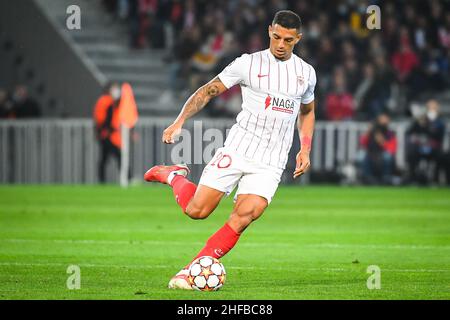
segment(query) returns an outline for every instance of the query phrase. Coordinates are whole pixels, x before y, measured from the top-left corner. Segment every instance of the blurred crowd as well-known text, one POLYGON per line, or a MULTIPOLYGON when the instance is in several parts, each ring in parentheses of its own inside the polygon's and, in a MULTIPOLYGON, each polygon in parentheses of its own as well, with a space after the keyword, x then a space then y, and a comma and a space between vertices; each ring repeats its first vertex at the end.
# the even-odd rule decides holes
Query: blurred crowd
POLYGON ((397 144, 397 137, 391 125, 389 115, 382 113, 370 124, 366 133, 361 136, 360 141, 361 148, 357 163, 359 171, 359 181, 368 184, 382 184, 391 185, 407 183, 422 184, 439 184, 442 179, 450 186, 450 152, 444 149, 444 144, 446 125, 440 114, 440 107, 437 101, 432 99, 426 102, 426 110, 417 110, 405 133, 405 151, 408 171, 404 173, 400 172, 396 164, 397 144))
MULTIPOLYGON (((130 45, 135 48, 149 47, 166 49, 168 53, 167 61, 170 65, 170 85, 173 93, 190 92, 219 72, 232 60, 244 52, 254 52, 268 47, 267 28, 276 11, 288 8, 298 13, 303 20, 303 39, 296 49, 296 53, 314 66, 319 78, 316 94, 318 119, 341 121, 346 120, 375 120, 381 113, 397 118, 410 117, 409 107, 412 102, 441 92, 450 86, 450 2, 437 0, 426 1, 386 0, 372 1, 342 0, 338 1, 274 0, 103 0, 105 8, 130 25, 130 45), (381 7, 381 30, 370 30, 366 28, 367 8, 371 3, 381 7)), ((211 115, 234 116, 239 109, 239 87, 216 99, 212 108, 207 108, 211 115)))
POLYGON ((16 86, 12 92, 10 92, 3 88, 0 88, 0 119, 13 119, 36 118, 41 117, 41 109, 39 104, 34 98, 30 96, 28 89, 25 85, 20 84, 16 86))
MULTIPOLYGON (((265 49, 269 46, 267 28, 277 10, 290 9, 301 15, 303 26, 303 38, 294 52, 316 68, 318 79, 316 90, 316 118, 320 120, 343 121, 370 121, 369 130, 360 138, 360 154, 354 166, 357 170, 358 180, 370 184, 396 184, 404 182, 422 183, 437 182, 441 174, 450 185, 450 155, 444 149, 445 122, 436 99, 450 88, 450 1, 433 0, 427 1, 385 0, 372 1, 358 0, 317 1, 291 0, 102 0, 108 11, 130 26, 130 47, 164 49, 167 53, 169 94, 182 100, 218 73, 237 56, 265 49), (396 162, 397 136, 390 126, 391 119, 408 120, 410 124, 405 136, 405 150, 408 172, 399 174, 396 162), (369 30, 366 26, 368 5, 377 4, 381 9, 381 30, 369 30)), ((205 110, 210 116, 233 117, 240 111, 240 88, 236 86, 214 100, 205 110)))

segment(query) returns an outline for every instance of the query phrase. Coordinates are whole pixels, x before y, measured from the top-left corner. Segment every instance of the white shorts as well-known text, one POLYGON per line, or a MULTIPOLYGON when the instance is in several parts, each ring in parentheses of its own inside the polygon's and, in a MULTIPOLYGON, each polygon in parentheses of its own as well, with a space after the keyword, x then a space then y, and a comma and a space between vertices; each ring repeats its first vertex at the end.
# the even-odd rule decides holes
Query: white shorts
POLYGON ((222 147, 216 151, 214 156, 204 169, 201 177, 198 183, 226 193, 227 197, 238 184, 238 186, 234 201, 239 194, 254 194, 265 198, 270 203, 278 187, 283 171, 283 169, 270 166, 248 158, 236 153, 233 149, 222 147))

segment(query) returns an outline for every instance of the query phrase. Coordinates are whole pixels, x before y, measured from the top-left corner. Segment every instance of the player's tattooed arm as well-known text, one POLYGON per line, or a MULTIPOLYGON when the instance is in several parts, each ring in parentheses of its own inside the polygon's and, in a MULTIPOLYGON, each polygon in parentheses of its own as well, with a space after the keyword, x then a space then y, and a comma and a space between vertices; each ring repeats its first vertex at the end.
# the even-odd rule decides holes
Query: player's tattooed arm
POLYGON ((198 89, 195 93, 190 96, 184 105, 180 113, 172 125, 171 125, 164 131, 162 140, 166 143, 174 143, 174 137, 179 134, 184 123, 188 119, 203 109, 210 100, 226 91, 227 89, 218 77, 216 77, 209 82, 198 89))
POLYGON ((310 154, 313 135, 315 121, 314 106, 314 100, 310 104, 301 104, 298 120, 298 129, 301 148, 297 155, 296 160, 296 168, 292 177, 296 178, 302 175, 309 169, 310 165, 310 161, 309 154, 310 154))
POLYGON ((197 113, 204 108, 207 103, 213 98, 219 95, 227 90, 227 89, 218 77, 216 77, 209 82, 198 89, 186 102, 177 120, 182 120, 183 122, 197 113))

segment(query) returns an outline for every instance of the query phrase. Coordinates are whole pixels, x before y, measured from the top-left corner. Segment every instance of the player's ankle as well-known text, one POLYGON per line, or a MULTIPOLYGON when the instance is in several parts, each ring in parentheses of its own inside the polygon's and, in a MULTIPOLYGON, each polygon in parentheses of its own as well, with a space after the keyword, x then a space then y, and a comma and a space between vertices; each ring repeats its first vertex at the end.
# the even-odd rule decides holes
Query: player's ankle
POLYGON ((174 172, 170 172, 167 179, 167 183, 172 186, 173 181, 175 177, 180 176, 176 173, 178 172, 172 171, 174 172))

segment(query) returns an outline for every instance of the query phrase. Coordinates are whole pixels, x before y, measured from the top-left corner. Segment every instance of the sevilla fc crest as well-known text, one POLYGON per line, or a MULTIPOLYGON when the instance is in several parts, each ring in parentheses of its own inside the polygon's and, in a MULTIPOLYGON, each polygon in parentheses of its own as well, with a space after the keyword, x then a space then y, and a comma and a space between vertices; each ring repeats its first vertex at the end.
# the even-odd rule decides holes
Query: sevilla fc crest
POLYGON ((297 79, 300 86, 302 86, 304 83, 304 77, 302 76, 297 76, 297 79))

